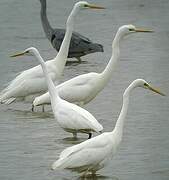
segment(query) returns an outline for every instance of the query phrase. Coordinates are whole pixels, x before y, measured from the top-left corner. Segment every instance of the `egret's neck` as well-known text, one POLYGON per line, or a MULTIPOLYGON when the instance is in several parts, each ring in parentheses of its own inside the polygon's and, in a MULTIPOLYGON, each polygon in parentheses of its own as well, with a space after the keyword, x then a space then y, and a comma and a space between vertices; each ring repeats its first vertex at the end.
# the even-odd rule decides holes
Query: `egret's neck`
POLYGON ((134 87, 133 85, 130 85, 125 91, 123 95, 123 103, 121 111, 118 119, 115 126, 114 131, 119 138, 121 139, 123 134, 124 121, 126 117, 128 109, 129 99, 131 90, 135 88, 134 87))
POLYGON ((66 30, 64 38, 59 51, 55 59, 56 60, 56 64, 57 68, 61 71, 63 71, 65 64, 67 60, 69 49, 69 47, 71 39, 72 34, 74 27, 74 20, 76 15, 78 11, 79 10, 74 7, 72 11, 67 20, 66 26, 66 30))
POLYGON ((119 45, 121 37, 122 37, 120 33, 118 31, 113 41, 112 46, 112 55, 110 60, 103 72, 102 71, 101 75, 103 79, 105 85, 108 82, 112 75, 112 71, 113 72, 117 62, 119 58, 120 52, 119 45))
POLYGON ((60 98, 59 97, 56 87, 55 89, 55 86, 50 76, 49 75, 46 65, 38 51, 34 51, 34 53, 37 58, 37 59, 39 62, 41 66, 45 77, 49 92, 51 100, 51 103, 55 103, 53 102, 55 101, 60 98))
POLYGON ((47 18, 46 11, 46 0, 43 0, 41 3, 41 20, 44 31, 48 39, 51 40, 52 33, 53 29, 50 24, 47 18))

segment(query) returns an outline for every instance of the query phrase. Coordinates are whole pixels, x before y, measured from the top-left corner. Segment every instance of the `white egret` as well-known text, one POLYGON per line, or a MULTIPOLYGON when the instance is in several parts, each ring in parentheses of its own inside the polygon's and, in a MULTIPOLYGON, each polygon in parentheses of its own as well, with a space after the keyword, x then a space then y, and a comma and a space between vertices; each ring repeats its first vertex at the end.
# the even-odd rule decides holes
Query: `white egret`
MULTIPOLYGON (((4 89, 0 94, 0 102, 3 103, 9 104, 16 100, 18 98, 24 98, 27 96, 33 95, 37 96, 37 94, 41 94, 47 91, 47 88, 42 70, 40 66, 39 65, 24 71, 13 80, 9 85, 9 86, 4 89)), ((88 3, 84 1, 80 1, 75 4, 67 20, 66 27, 66 31, 65 36, 60 49, 57 55, 54 59, 47 61, 46 64, 49 74, 53 81, 56 83, 60 80, 62 73, 64 69, 68 54, 69 46, 74 26, 74 21, 75 17, 80 10, 89 9, 105 9, 102 7, 93 5, 88 3)))
POLYGON ((112 157, 116 152, 117 151, 122 139, 124 126, 124 122, 127 113, 130 95, 133 89, 137 87, 141 87, 155 92, 164 96, 165 95, 158 90, 157 90, 151 87, 145 80, 141 79, 135 79, 137 80, 133 81, 125 91, 123 95, 123 103, 122 108, 114 129, 112 132, 106 132, 93 138, 92 138, 81 143, 65 149, 61 153, 58 160, 57 161, 53 163, 52 168, 54 170, 67 169, 79 172, 84 172, 85 175, 88 172, 95 174, 95 172, 104 167, 108 159, 112 157))
MULTIPOLYGON (((59 95, 64 99, 69 102, 77 104, 81 106, 89 102, 96 97, 97 94, 103 89, 110 79, 112 75, 112 73, 119 58, 120 52, 119 46, 120 42, 125 35, 131 34, 135 32, 152 32, 151 30, 139 29, 132 25, 122 25, 118 30, 112 44, 112 55, 110 60, 106 67, 101 73, 97 73, 93 72, 77 76, 57 86, 57 90, 59 91, 59 95)), ((33 102, 33 106, 37 106, 46 104, 50 104, 50 99, 49 94, 48 92, 36 98, 33 102)))
POLYGON ((97 132, 97 133, 101 132, 103 128, 102 126, 88 111, 74 104, 68 102, 62 99, 61 99, 55 86, 48 72, 48 71, 47 67, 37 49, 33 47, 27 49, 22 53, 17 54, 12 57, 23 55, 26 54, 31 54, 35 56, 39 62, 42 68, 47 84, 50 95, 53 113, 55 118, 63 129, 68 132, 73 133, 73 136, 76 137, 78 132, 79 133, 85 133, 89 134, 89 138, 91 138, 92 134, 92 132, 97 132))

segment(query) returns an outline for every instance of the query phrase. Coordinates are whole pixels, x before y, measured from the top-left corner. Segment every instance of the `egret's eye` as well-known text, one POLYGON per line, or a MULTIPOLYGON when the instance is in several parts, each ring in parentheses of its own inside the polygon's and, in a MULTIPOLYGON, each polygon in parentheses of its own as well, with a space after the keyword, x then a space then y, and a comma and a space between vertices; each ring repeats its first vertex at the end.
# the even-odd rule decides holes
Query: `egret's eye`
POLYGON ((143 83, 145 84, 143 85, 147 87, 149 85, 147 83, 143 83))
POLYGON ((25 53, 29 53, 29 50, 28 50, 26 51, 25 52, 25 53))
POLYGON ((129 27, 129 31, 134 31, 134 29, 130 28, 129 27))
POLYGON ((84 7, 88 7, 87 3, 86 5, 85 3, 84 7))

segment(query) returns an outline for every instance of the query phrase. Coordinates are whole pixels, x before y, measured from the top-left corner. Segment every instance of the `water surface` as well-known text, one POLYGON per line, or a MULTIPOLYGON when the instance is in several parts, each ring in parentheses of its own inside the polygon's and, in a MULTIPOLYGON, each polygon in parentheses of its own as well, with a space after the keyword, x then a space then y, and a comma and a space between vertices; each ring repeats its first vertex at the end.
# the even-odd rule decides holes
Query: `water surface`
MULTIPOLYGON (((103 70, 111 56, 111 46, 112 40, 119 26, 131 23, 137 26, 153 29, 156 33, 148 34, 135 34, 127 37, 121 44, 121 58, 113 74, 112 79, 102 92, 92 102, 85 106, 103 125, 105 131, 109 131, 113 129, 121 107, 122 99, 122 94, 131 81, 137 78, 144 78, 167 94, 169 94, 169 28, 169 1, 165 0, 108 0, 104 1, 98 0, 93 2, 105 6, 107 9, 103 11, 85 11, 81 12, 76 20, 76 30, 94 41, 104 45, 105 52, 88 55, 82 59, 88 62, 79 65, 75 64, 66 67, 64 73, 63 81, 77 75, 93 71, 100 72, 103 70)), ((7 180, 11 179, 24 180, 57 180, 83 179, 77 174, 65 171, 59 172, 54 172, 50 170, 51 165, 57 158, 60 152, 65 148, 85 140, 87 135, 81 135, 79 140, 76 142, 69 140, 70 135, 59 128, 57 123, 53 118, 51 111, 43 113, 39 107, 33 114, 30 110, 31 108, 29 104, 18 103, 9 106, 1 105, 0 108, 0 179, 7 180)), ((124 138, 118 153, 109 163, 109 165, 97 173, 96 177, 89 177, 86 179, 109 180, 140 180, 144 179, 153 180, 169 180, 169 133, 168 129, 169 125, 169 96, 163 97, 141 89, 137 89, 132 95, 124 133, 124 138)), ((33 0, 26 1, 10 0, 1 0, 0 3, 0 56, 1 60, 0 67, 0 89, 3 89, 8 82, 13 79, 18 72, 31 67, 37 64, 33 57, 25 57, 13 60, 8 56, 17 51, 22 50, 30 46, 34 46, 38 48, 45 59, 52 58, 57 54, 44 35, 41 25, 39 13, 40 7, 40 2, 33 0)), ((53 27, 64 27, 65 22, 68 15, 74 2, 73 0, 66 0, 58 1, 48 0, 48 16, 53 27)))

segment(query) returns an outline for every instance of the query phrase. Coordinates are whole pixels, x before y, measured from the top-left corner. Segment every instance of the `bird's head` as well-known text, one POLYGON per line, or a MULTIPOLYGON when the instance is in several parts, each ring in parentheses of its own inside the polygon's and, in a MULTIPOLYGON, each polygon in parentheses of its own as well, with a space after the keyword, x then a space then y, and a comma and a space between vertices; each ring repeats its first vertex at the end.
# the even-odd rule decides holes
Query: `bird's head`
POLYGON ((33 55, 38 53, 38 50, 34 47, 30 47, 28 48, 23 51, 19 53, 17 53, 13 55, 9 56, 11 57, 14 57, 26 55, 29 56, 33 56, 33 55))
POLYGON ((79 9, 83 9, 81 10, 86 9, 106 9, 104 7, 92 4, 89 3, 85 1, 80 1, 76 3, 74 7, 79 9))
POLYGON ((118 31, 120 31, 118 32, 124 36, 132 33, 140 32, 145 33, 150 33, 154 31, 142 28, 138 28, 133 25, 129 24, 130 25, 124 25, 120 27, 118 31))
POLYGON ((165 94, 161 92, 159 92, 161 91, 157 89, 152 87, 150 84, 143 79, 136 79, 136 81, 135 79, 131 85, 133 88, 139 87, 150 90, 154 92, 163 96, 165 96, 165 94))

